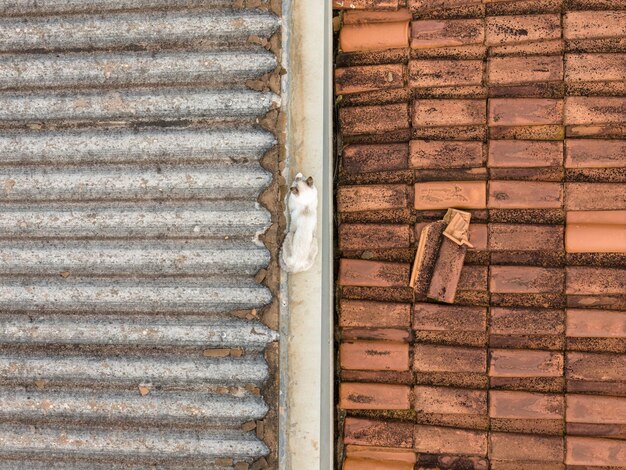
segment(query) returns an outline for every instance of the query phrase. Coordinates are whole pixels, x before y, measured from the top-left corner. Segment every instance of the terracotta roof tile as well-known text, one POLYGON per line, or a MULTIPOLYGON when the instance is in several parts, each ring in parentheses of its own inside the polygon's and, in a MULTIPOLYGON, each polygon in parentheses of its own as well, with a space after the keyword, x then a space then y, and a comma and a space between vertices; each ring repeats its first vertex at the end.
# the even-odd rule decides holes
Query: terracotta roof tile
POLYGON ((480 4, 482 0, 408 0, 408 4, 412 12, 422 12, 435 9, 451 8, 462 7, 462 6, 480 4))
POLYGON ((353 370, 342 370, 340 372, 340 377, 342 382, 360 382, 383 383, 393 383, 410 385, 414 382, 413 373, 408 370, 404 371, 375 371, 353 370))
POLYGON ((347 52, 379 50, 408 47, 409 39, 409 20, 403 20, 395 22, 384 22, 368 23, 344 25, 341 29, 339 37, 339 46, 343 52, 347 52))
POLYGON ((408 448, 413 448, 414 440, 413 425, 408 423, 392 422, 346 417, 344 425, 344 443, 360 445, 389 447, 408 448))
POLYGON ((579 294, 601 295, 604 294, 623 294, 626 290, 626 269, 612 268, 576 267, 567 267, 566 286, 566 293, 574 295, 579 294))
POLYGON ((435 414, 468 415, 487 415, 487 392, 483 390, 474 390, 446 387, 414 386, 415 408, 418 413, 435 414))
POLYGON ((563 420, 564 412, 564 400, 562 395, 556 394, 549 394, 514 391, 507 391, 491 390, 489 393, 489 414, 491 418, 510 419, 563 420))
POLYGON ((525 167, 530 168, 539 167, 560 167, 563 163, 563 146, 562 142, 539 141, 515 140, 491 140, 489 144, 488 161, 488 166, 494 168, 514 168, 525 167))
POLYGON ((414 88, 481 85, 483 78, 483 60, 410 60, 408 69, 409 77, 409 86, 414 88))
POLYGON ((347 457, 360 458, 365 459, 385 461, 387 462, 392 461, 415 464, 417 460, 416 454, 411 450, 398 448, 382 447, 361 446, 355 445, 347 445, 345 448, 345 453, 347 457))
POLYGON ((486 326, 487 308, 483 307, 448 305, 444 305, 429 303, 417 303, 414 305, 413 328, 417 330, 430 331, 440 331, 444 332, 465 331, 482 332, 486 330, 486 326))
POLYGON ((567 394, 566 399, 567 410, 566 417, 567 423, 583 423, 605 425, 615 424, 626 425, 626 397, 615 397, 572 394, 567 394))
POLYGON ((339 121, 342 131, 346 135, 371 134, 390 132, 409 128, 409 118, 408 105, 404 103, 374 106, 344 107, 339 110, 339 121))
POLYGON ((399 5, 399 0, 331 0, 333 9, 363 9, 367 10, 371 9, 376 10, 397 10, 399 5))
POLYGON ((568 391, 589 393, 596 392, 602 394, 626 395, 626 355, 622 354, 607 354, 572 352, 567 352, 567 366, 565 370, 567 381, 568 391))
POLYGON ((621 37, 626 36, 626 11, 571 11, 564 14, 563 21, 564 37, 567 39, 579 39, 602 38, 621 37))
POLYGON ((489 184, 489 196, 488 207, 498 209, 540 209, 561 208, 563 204, 563 186, 559 183, 546 182, 516 181, 491 181, 489 184))
POLYGON ((494 16, 486 18, 486 45, 493 46, 507 44, 552 39, 557 39, 561 37, 561 19, 559 14, 547 14, 545 15, 494 16))
POLYGON ((501 85, 513 85, 536 82, 540 82, 559 81, 563 79, 563 60, 561 56, 524 56, 520 57, 493 57, 488 60, 488 79, 490 84, 501 85))
POLYGON ((368 144, 360 145, 350 145, 343 149, 342 157, 344 170, 351 173, 358 173, 397 170, 407 169, 408 165, 409 148, 407 144, 368 144))
POLYGON ((438 169, 480 167, 484 165, 483 146, 482 142, 476 141, 446 141, 424 140, 412 140, 409 145, 409 166, 413 168, 438 169))
POLYGON ((484 39, 484 26, 482 20, 468 19, 470 20, 414 20, 411 24, 411 47, 416 49, 429 48, 435 48, 467 45, 476 44, 482 44, 484 39))
POLYGON ((408 189, 407 185, 392 184, 387 185, 369 185, 347 186, 340 187, 337 192, 337 209, 341 212, 350 212, 369 211, 404 208, 408 207, 408 189))
POLYGON ((402 263, 382 262, 365 260, 349 259, 341 259, 337 284, 347 286, 397 287, 408 286, 409 280, 409 265, 402 263))
POLYGON ((552 309, 538 309, 491 307, 490 312, 490 347, 502 347, 540 349, 562 349, 564 344, 563 334, 565 329, 565 315, 562 310, 552 309))
POLYGON ((626 211, 569 211, 566 216, 566 252, 571 253, 597 252, 618 253, 626 253, 626 211))
POLYGON ((458 290, 482 291, 486 291, 488 287, 488 266, 470 265, 465 265, 461 273, 461 277, 459 281, 458 290))
POLYGON ((347 457, 343 466, 343 470, 413 470, 414 466, 413 463, 394 461, 389 461, 366 459, 347 457))
POLYGON ((451 207, 462 209, 481 209, 486 207, 486 182, 482 181, 454 181, 450 182, 424 182, 415 184, 415 208, 419 210, 439 210, 451 207))
POLYGON ((493 251, 562 251, 564 242, 564 232, 562 226, 548 225, 508 224, 489 224, 489 249, 493 251))
POLYGON ((406 224, 342 224, 339 227, 338 239, 339 237, 339 248, 342 250, 354 250, 396 248, 405 248, 410 246, 410 226, 406 224))
POLYGON ((574 96, 565 98, 565 125, 589 125, 618 123, 622 123, 626 122, 626 97, 593 97, 574 96))
POLYGON ((554 99, 532 98, 495 98, 489 100, 489 125, 494 126, 512 126, 539 125, 560 124, 563 118, 563 100, 554 99))
POLYGON ((559 292, 563 290, 565 274, 562 269, 537 267, 529 266, 491 266, 490 271, 490 291, 494 293, 516 293, 521 294, 559 292))
POLYGON ((351 370, 379 370, 402 371, 409 369, 409 346, 404 343, 364 341, 358 341, 354 342, 345 342, 340 345, 339 351, 341 368, 351 370))
POLYGON ((489 374, 492 377, 561 377, 563 373, 563 353, 546 351, 514 350, 495 349, 491 351, 489 374))
POLYGON ((564 443, 562 437, 542 436, 509 433, 493 432, 490 437, 490 456, 493 460, 502 461, 513 462, 518 465, 528 462, 555 462, 562 463, 564 452, 564 443))
POLYGON ((568 337, 593 338, 626 338, 626 311, 610 311, 596 310, 574 309, 569 309, 566 311, 567 317, 567 327, 566 332, 568 337))
POLYGON ((339 391, 339 406, 344 409, 349 410, 401 410, 410 408, 410 387, 403 385, 380 384, 368 383, 341 383, 339 391))
POLYGON ((550 55, 559 55, 563 54, 565 48, 563 39, 554 39, 550 40, 543 40, 524 43, 515 43, 497 46, 493 46, 489 48, 490 55, 496 57, 507 57, 505 56, 518 57, 543 56, 550 55))
POLYGON ((567 445, 567 453, 565 463, 569 465, 589 466, 605 468, 609 467, 622 468, 626 459, 626 440, 605 439, 571 436, 566 437, 567 445))
POLYGON ((410 340, 410 333, 406 329, 394 328, 352 328, 344 328, 342 332, 342 339, 347 341, 350 340, 386 341, 407 342, 410 340))
POLYGON ((626 185, 618 183, 576 183, 572 182, 565 184, 565 205, 566 209, 576 211, 583 210, 587 211, 608 210, 626 210, 626 185))
POLYGON ((336 94, 346 94, 400 87, 404 87, 404 65, 400 64, 389 64, 387 65, 363 66, 340 68, 335 69, 335 88, 336 94))
POLYGON ((485 432, 462 429, 447 427, 415 425, 415 451, 434 454, 455 454, 487 456, 487 433, 485 432))
POLYGON ((626 155, 626 140, 586 139, 567 139, 565 142, 565 168, 622 168, 626 167, 626 161, 623 156, 626 155))
POLYGON ((349 24, 375 23, 378 22, 396 22, 400 21, 411 20, 412 16, 408 9, 402 8, 394 11, 382 10, 347 10, 343 12, 342 22, 344 25, 349 24))
POLYGON ((486 118, 486 105, 485 100, 477 99, 459 99, 455 100, 435 99, 416 99, 413 105, 413 114, 412 121, 414 127, 458 126, 479 125, 484 125, 486 118))
POLYGON ((619 54, 614 53, 610 54, 565 54, 565 79, 569 82, 595 82, 618 81, 623 81, 626 71, 626 54, 619 54))
POLYGON ((454 303, 459 282, 465 259, 467 248, 465 245, 461 246, 447 238, 443 238, 441 244, 437 259, 433 270, 427 295, 429 299, 450 304, 454 303))
POLYGON ((414 362, 413 366, 415 370, 421 372, 474 373, 486 373, 486 351, 481 348, 472 348, 422 344, 416 344, 414 348, 414 362))

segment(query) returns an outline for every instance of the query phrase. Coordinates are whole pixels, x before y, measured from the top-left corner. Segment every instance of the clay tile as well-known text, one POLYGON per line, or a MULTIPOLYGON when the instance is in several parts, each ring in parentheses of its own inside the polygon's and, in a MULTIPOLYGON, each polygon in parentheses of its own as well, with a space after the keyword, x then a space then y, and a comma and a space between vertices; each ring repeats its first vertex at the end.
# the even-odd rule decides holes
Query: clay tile
POLYGON ((404 8, 396 11, 383 11, 361 10, 348 10, 343 13, 342 23, 345 25, 370 23, 387 22, 392 22, 411 21, 412 16, 408 9, 404 8))
POLYGON ((339 42, 340 47, 343 52, 348 52, 378 50, 405 48, 409 47, 409 20, 397 21, 399 22, 388 23, 384 22, 376 23, 356 24, 344 25, 340 31, 339 42))
POLYGON ((360 10, 397 10, 399 5, 399 0, 331 0, 333 9, 360 10))
POLYGON ((489 393, 489 414, 491 418, 510 419, 563 420, 564 410, 563 396, 554 394, 534 393, 518 391, 507 391, 491 390, 489 393))
POLYGON ((413 88, 435 87, 446 86, 462 86, 481 85, 483 78, 483 64, 482 60, 411 60, 409 64, 409 86, 413 88))
POLYGON ((563 437, 542 436, 523 434, 493 432, 490 437, 490 457, 494 460, 512 462, 519 464, 527 462, 555 462, 562 463, 564 450, 563 437))
POLYGON ((565 54, 565 80, 569 82, 593 82, 616 81, 622 81, 624 77, 624 71, 626 67, 626 54, 565 54))
POLYGON ((343 470, 413 470, 415 466, 411 463, 398 461, 387 461, 347 457, 343 466, 343 470))
POLYGON ((626 185, 622 183, 565 183, 566 202, 565 206, 567 210, 581 211, 620 210, 626 210, 626 185))
POLYGON ((626 11, 570 11, 565 14, 563 18, 564 30, 564 37, 567 39, 581 39, 602 38, 619 37, 626 36, 626 11))
POLYGON ((520 294, 543 293, 562 293, 565 274, 562 269, 527 266, 491 266, 490 271, 490 291, 494 293, 509 293, 520 294))
POLYGON ((414 370, 421 372, 478 373, 485 373, 486 369, 486 351, 481 348, 474 348, 421 344, 416 344, 414 348, 414 370))
POLYGON ((545 351, 515 350, 493 349, 491 353, 489 372, 490 377, 561 377, 563 374, 563 353, 545 351))
POLYGON ((540 125, 561 124, 563 117, 563 101, 556 99, 534 98, 495 98, 489 100, 489 126, 527 126, 540 125))
POLYGON ((410 324, 411 310, 411 305, 407 303, 395 303, 368 301, 351 300, 342 299, 340 303, 339 314, 339 327, 371 327, 388 328, 399 327, 408 328, 410 324))
POLYGON ((341 344, 339 349, 341 368, 349 370, 378 370, 403 371, 409 369, 409 344, 403 343, 368 341, 357 341, 355 342, 345 342, 341 344))
POLYGON ((454 428, 437 426, 415 425, 415 450, 419 452, 435 454, 455 454, 487 456, 487 433, 485 432, 454 428))
POLYGON ((420 210, 439 210, 453 207, 461 209, 482 209, 486 207, 486 182, 482 181, 455 181, 451 182, 427 182, 415 184, 415 209, 420 210))
POLYGON ((436 414, 469 415, 487 415, 487 392, 483 390, 473 390, 445 387, 414 386, 415 408, 419 413, 436 414))
POLYGON ((361 410, 402 410, 410 408, 410 387, 403 385, 380 384, 368 383, 341 383, 339 391, 339 405, 342 409, 361 410))
POLYGON ((377 134, 395 131, 409 128, 409 111, 407 102, 392 104, 369 106, 344 107, 339 110, 339 121, 342 133, 346 135, 377 134))
POLYGON ((360 144, 350 145, 344 148, 342 155, 343 167, 346 172, 353 173, 359 173, 398 170, 406 169, 408 166, 408 161, 409 149, 406 143, 398 144, 360 144))
POLYGON ((409 225, 381 224, 341 224, 338 231, 339 247, 342 250, 373 250, 395 248, 408 248, 410 245, 410 230, 409 225))
POLYGON ((532 56, 530 57, 493 57, 489 59, 488 66, 488 79, 490 84, 497 85, 516 85, 525 83, 559 81, 563 80, 563 60, 561 56, 532 56))
POLYGON ((407 208, 408 202, 407 185, 391 184, 389 185, 369 185, 343 186, 338 189, 337 196, 337 207, 340 212, 351 212, 370 211, 407 208))
POLYGON ((388 462, 393 461, 415 464, 417 460, 416 454, 412 450, 396 448, 350 445, 345 445, 345 453, 347 457, 384 461, 388 462))
POLYGON ((488 207, 499 209, 548 209, 552 208, 557 209, 561 208, 563 203, 563 188, 560 183, 528 181, 490 181, 489 186, 489 196, 488 207))
POLYGON ((483 147, 482 142, 476 141, 445 141, 423 140, 411 140, 409 146, 410 159, 409 164, 411 168, 430 169, 464 168, 479 167, 483 166, 483 147))
POLYGON ((609 311, 597 310, 575 309, 568 309, 566 312, 567 326, 566 333, 568 337, 593 338, 626 338, 626 311, 609 311))
POLYGON ((626 397, 619 397, 599 396, 576 394, 567 394, 566 399, 567 409, 566 418, 568 423, 585 423, 605 425, 612 424, 626 425, 626 397))
POLYGON ((401 287, 408 286, 409 282, 409 265, 404 263, 383 262, 353 259, 341 259, 340 264, 338 280, 338 284, 344 286, 361 286, 384 287, 401 287))
POLYGON ((567 213, 565 237, 566 251, 570 253, 599 252, 614 253, 626 253, 626 211, 571 211, 567 213))
POLYGON ((409 7, 415 12, 422 12, 430 10, 456 8, 464 6, 480 4, 482 0, 408 0, 409 7))
POLYGON ((565 125, 583 125, 612 124, 623 123, 626 119, 626 97, 602 97, 573 96, 565 98, 565 125))
POLYGON ((413 425, 409 423, 394 422, 347 417, 344 424, 344 443, 349 444, 404 448, 413 448, 413 425))
POLYGON ((550 39, 557 39, 561 37, 561 14, 545 14, 543 15, 496 16, 491 16, 486 18, 486 44, 489 46, 494 46, 513 43, 520 43, 534 41, 544 41, 550 39))
POLYGON ((461 46, 473 44, 482 44, 484 39, 484 29, 483 20, 479 19, 470 19, 468 20, 420 20, 412 21, 411 26, 411 48, 420 49, 461 46))
POLYGON ((567 139, 565 143, 565 164, 566 168, 622 168, 626 167, 626 162, 623 157, 626 153, 626 140, 586 139, 567 139))
POLYGON ((335 69, 335 84, 336 94, 347 94, 402 87, 404 84, 404 66, 401 64, 388 64, 386 65, 360 66, 341 68, 335 69))
POLYGON ((594 438, 573 436, 567 436, 567 452, 565 462, 567 465, 588 467, 611 468, 623 468, 624 462, 626 462, 626 441, 622 440, 594 438))
POLYGON ((563 142, 538 141, 518 140, 491 140, 489 143, 488 162, 488 166, 494 168, 528 168, 551 167, 560 167, 563 163, 563 142))
POLYGON ((626 292, 626 269, 618 268, 582 267, 573 267, 566 267, 567 274, 566 279, 566 293, 570 295, 590 295, 623 294, 626 292))
POLYGON ((486 325, 487 307, 482 307, 447 305, 442 305, 430 303, 416 303, 414 306, 414 313, 413 328, 417 330, 426 331, 467 331, 482 332, 486 330, 486 325))

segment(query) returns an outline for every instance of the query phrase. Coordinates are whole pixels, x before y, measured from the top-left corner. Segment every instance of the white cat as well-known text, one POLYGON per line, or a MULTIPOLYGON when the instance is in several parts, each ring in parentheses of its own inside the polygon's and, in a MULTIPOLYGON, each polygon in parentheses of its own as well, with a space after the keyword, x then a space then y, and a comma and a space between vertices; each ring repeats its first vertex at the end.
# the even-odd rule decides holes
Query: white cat
POLYGON ((317 190, 313 182, 313 178, 309 177, 305 180, 302 174, 298 172, 291 186, 288 201, 288 207, 290 214, 290 227, 282 246, 280 257, 280 264, 285 271, 293 273, 306 271, 312 267, 318 251, 316 235, 317 215, 317 190))

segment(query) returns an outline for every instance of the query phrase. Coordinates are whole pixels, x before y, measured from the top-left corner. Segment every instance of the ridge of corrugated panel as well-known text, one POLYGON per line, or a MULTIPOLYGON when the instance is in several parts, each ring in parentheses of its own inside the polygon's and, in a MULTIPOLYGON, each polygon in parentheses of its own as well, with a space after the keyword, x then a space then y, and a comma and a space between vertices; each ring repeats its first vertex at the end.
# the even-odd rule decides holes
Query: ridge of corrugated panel
POLYGON ((263 418, 270 407, 258 392, 271 374, 263 352, 279 336, 250 314, 245 319, 228 314, 234 310, 257 309, 272 302, 271 291, 254 280, 256 273, 268 265, 271 255, 258 238, 271 225, 271 214, 256 201, 271 181, 271 173, 261 167, 260 158, 277 143, 274 136, 257 125, 259 118, 280 103, 275 94, 250 90, 245 83, 277 68, 275 55, 247 40, 251 35, 269 39, 281 21, 269 11, 233 9, 233 0, 0 0, 0 271, 0 469, 232 468, 239 462, 252 463, 270 450, 245 423, 263 418))

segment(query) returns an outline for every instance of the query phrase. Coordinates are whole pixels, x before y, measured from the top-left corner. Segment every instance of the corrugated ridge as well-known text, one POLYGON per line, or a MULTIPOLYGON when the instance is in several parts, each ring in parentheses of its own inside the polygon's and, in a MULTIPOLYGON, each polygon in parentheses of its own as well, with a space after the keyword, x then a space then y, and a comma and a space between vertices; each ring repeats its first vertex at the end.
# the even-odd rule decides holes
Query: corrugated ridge
POLYGON ((271 224, 271 214, 256 201, 272 177, 258 162, 277 140, 256 123, 280 101, 273 93, 249 90, 244 83, 274 70, 278 64, 273 54, 247 40, 251 35, 269 39, 280 23, 271 12, 231 9, 233 0, 202 0, 0 0, 0 192, 0 418, 0 469, 73 468, 232 468, 239 461, 252 462, 270 451, 244 423, 263 418, 269 408, 258 392, 271 373, 262 352, 278 335, 258 321, 254 311, 272 301, 271 291, 254 280, 255 273, 267 265, 271 256, 258 238, 271 224), (228 315, 228 311, 252 309, 245 320, 228 315))

